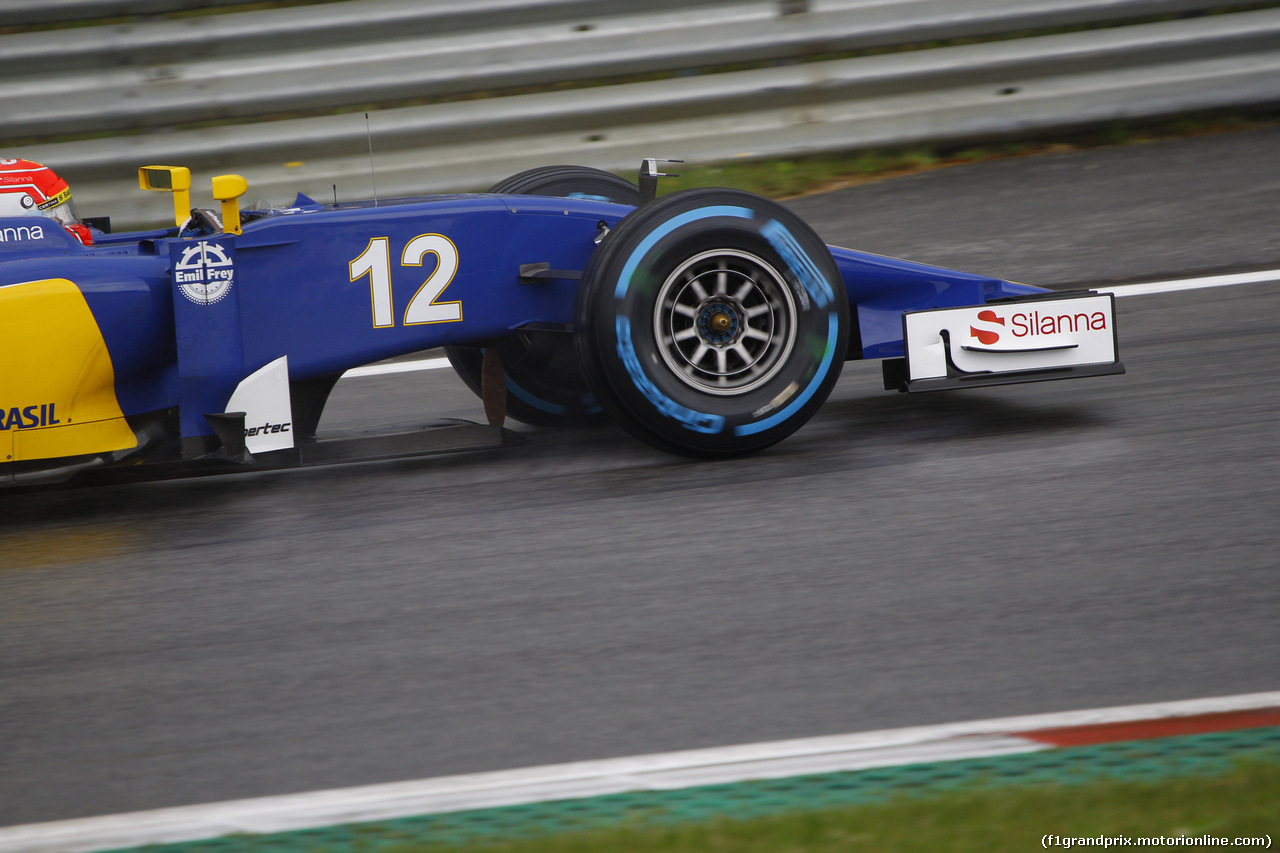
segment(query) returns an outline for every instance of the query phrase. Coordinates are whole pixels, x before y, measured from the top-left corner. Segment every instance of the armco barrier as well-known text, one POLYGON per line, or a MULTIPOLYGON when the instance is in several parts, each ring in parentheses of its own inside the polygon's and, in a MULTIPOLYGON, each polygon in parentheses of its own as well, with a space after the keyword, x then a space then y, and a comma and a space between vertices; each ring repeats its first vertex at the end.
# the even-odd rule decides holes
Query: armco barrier
MULTIPOLYGON (((26 130, 162 125, 305 106, 340 108, 392 96, 684 69, 688 76, 381 110, 366 118, 359 112, 25 146, 18 153, 53 163, 73 181, 83 213, 112 215, 118 227, 157 221, 165 211, 135 190, 134 170, 145 161, 189 164, 198 174, 239 171, 251 180, 251 197, 282 205, 299 189, 318 198, 370 196, 370 140, 380 189, 398 194, 482 187, 531 165, 566 161, 627 170, 647 155, 701 160, 797 154, 844 148, 1011 135, 1087 123, 1280 101, 1280 8, 1179 18, 1213 5, 1182 0, 835 0, 810 3, 810 11, 783 15, 777 2, 699 4, 659 13, 578 18, 590 0, 503 1, 544 23, 488 28, 503 2, 483 0, 470 4, 363 0, 202 18, 204 29, 185 31, 181 20, 136 25, 109 46, 94 46, 94 27, 67 31, 67 67, 89 67, 108 54, 137 61, 81 92, 54 73, 33 72, 26 82, 46 87, 47 101, 38 105, 4 74, 0 98, 10 139, 26 130), (687 69, 737 59, 784 61, 835 50, 942 40, 991 38, 1023 29, 1121 21, 1107 28, 699 74, 687 69), (167 50, 182 44, 188 57, 170 68, 173 79, 127 84, 167 50), (345 29, 352 42, 383 31, 394 20, 405 37, 344 48, 313 47, 345 29), (455 27, 451 36, 412 37, 409 30, 432 16, 455 27), (236 54, 246 39, 275 40, 276 51, 236 54), (310 14, 297 32, 283 29, 302 9, 310 14), (1132 18, 1157 13, 1172 18, 1131 25, 1132 18), (220 59, 198 59, 197 52, 217 48, 220 59)), ((0 69, 13 60, 14 35, 0 38, 0 69)))
POLYGON ((2 5, 5 26, 54 23, 87 19, 107 19, 137 15, 153 15, 217 7, 230 7, 252 3, 257 0, 6 0, 2 5))
MULTIPOLYGON (((233 11, 236 6, 262 6, 264 0, 3 0, 4 26, 43 24, 89 20, 108 20, 187 13, 207 14, 211 10, 224 9, 233 11)), ((621 13, 636 8, 629 0, 413 0, 412 5, 444 20, 457 17, 476 22, 489 15, 494 22, 515 23, 526 21, 545 21, 550 10, 574 9, 576 14, 596 15, 621 13)), ((687 0, 646 0, 646 7, 660 9, 691 5, 687 0)), ((292 17, 300 22, 316 11, 325 0, 313 0, 317 5, 309 7, 307 12, 294 12, 292 17)), ((739 0, 700 0, 699 5, 739 0)))
POLYGON ((596 18, 568 17, 580 4, 542 4, 546 24, 487 27, 494 17, 404 0, 368 0, 307 7, 293 8, 134 25, 103 33, 100 27, 19 34, 0 41, 0 113, 5 116, 3 135, 8 138, 65 133, 67 129, 117 131, 216 120, 240 119, 291 111, 332 109, 355 104, 666 72, 745 62, 795 60, 829 52, 1005 34, 1040 27, 1060 27, 1146 13, 1187 12, 1213 5, 1202 0, 907 0, 870 4, 863 0, 828 0, 803 14, 781 15, 775 1, 705 6, 596 18))

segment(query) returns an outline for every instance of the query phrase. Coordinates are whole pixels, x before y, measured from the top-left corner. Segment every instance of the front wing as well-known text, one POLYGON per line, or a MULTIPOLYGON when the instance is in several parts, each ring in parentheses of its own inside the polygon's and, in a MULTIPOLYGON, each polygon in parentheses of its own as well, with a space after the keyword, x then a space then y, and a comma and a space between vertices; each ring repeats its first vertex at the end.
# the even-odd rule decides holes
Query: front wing
POLYGON ((993 301, 983 305, 904 312, 902 319, 905 358, 897 364, 886 363, 886 386, 912 392, 986 386, 1124 373, 1124 367, 1119 360, 1113 295, 1084 291, 1064 293, 1048 293, 993 301))

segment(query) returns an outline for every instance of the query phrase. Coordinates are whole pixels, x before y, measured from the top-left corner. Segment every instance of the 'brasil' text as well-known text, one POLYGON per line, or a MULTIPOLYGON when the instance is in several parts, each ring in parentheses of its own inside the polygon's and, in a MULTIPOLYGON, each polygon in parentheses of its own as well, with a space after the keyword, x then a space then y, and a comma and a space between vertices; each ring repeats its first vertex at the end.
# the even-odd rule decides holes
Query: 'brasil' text
POLYGON ((6 430, 32 428, 56 425, 62 422, 55 416, 55 403, 32 404, 24 407, 12 407, 7 410, 0 406, 0 430, 6 430))

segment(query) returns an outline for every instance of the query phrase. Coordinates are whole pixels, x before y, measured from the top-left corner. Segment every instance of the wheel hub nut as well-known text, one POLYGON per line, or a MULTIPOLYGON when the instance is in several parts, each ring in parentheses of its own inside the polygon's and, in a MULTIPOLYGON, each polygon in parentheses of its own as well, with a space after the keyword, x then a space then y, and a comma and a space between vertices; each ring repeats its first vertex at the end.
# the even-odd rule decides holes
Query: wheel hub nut
POLYGON ((734 306, 724 301, 716 301, 704 306, 699 320, 699 329, 703 338, 707 343, 718 346, 723 346, 732 343, 740 331, 740 323, 734 306))

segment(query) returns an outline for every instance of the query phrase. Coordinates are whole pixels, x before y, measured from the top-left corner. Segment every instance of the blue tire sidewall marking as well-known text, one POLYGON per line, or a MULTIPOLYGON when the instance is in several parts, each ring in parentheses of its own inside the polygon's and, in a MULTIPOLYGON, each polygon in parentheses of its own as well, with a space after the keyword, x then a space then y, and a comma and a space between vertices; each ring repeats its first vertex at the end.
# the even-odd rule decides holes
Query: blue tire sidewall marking
POLYGON ((542 399, 536 396, 516 383, 508 374, 504 374, 506 378, 506 387, 508 392, 525 403, 539 410, 558 416, 564 416, 569 414, 569 409, 564 406, 558 405, 542 399))
MULTIPOLYGON (((681 405, 661 392, 643 371, 633 346, 629 319, 620 315, 616 319, 617 352, 637 389, 660 411, 693 431, 708 434, 723 432, 726 424, 724 416, 698 412, 681 405)), ((625 299, 632 277, 646 254, 662 239, 677 229, 695 221, 716 217, 730 217, 750 220, 754 218, 754 212, 744 207, 720 205, 698 209, 681 214, 663 223, 648 234, 635 249, 625 264, 615 289, 615 298, 620 301, 625 299)))
POLYGON ((761 432, 786 421, 808 402, 816 392, 829 372, 835 354, 839 331, 839 319, 837 313, 831 312, 829 316, 829 330, 826 348, 823 359, 814 377, 804 391, 784 409, 767 419, 751 424, 735 427, 735 435, 749 435, 761 432))
POLYGON ((617 316, 615 326, 618 343, 617 349, 627 371, 636 387, 659 411, 683 424, 687 429, 706 434, 716 434, 724 431, 726 421, 723 416, 699 412, 685 407, 663 394, 643 371, 633 345, 629 317, 617 316))
POLYGON ((615 297, 620 300, 625 298, 631 279, 643 258, 656 243, 673 231, 689 223, 703 219, 717 217, 732 217, 750 220, 754 218, 754 212, 746 208, 735 206, 711 206, 679 214, 656 228, 645 237, 633 252, 624 266, 615 290, 615 297))
POLYGON ((826 308, 834 300, 834 293, 829 283, 812 260, 787 228, 775 219, 770 221, 761 229, 761 233, 785 261, 795 269, 803 285, 819 308, 826 308))
MULTIPOLYGON (((629 318, 619 315, 616 320, 617 351, 637 389, 660 411, 694 431, 709 434, 723 432, 727 423, 723 416, 697 412, 674 401, 660 391, 643 371, 633 345, 629 318)), ((796 272, 809 295, 819 307, 827 307, 835 299, 830 284, 787 228, 772 218, 761 230, 761 234, 796 272)), ((632 277, 647 253, 662 239, 679 228, 692 222, 715 217, 754 219, 754 211, 744 207, 721 205, 698 209, 675 216, 650 232, 634 250, 624 266, 615 289, 615 298, 620 301, 626 297, 632 277)), ((821 364, 806 389, 784 409, 763 421, 735 427, 734 434, 738 436, 757 434, 787 421, 813 397, 827 375, 834 358, 839 331, 839 319, 836 312, 830 312, 827 344, 821 364)))

